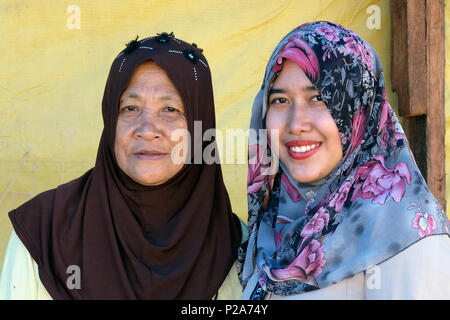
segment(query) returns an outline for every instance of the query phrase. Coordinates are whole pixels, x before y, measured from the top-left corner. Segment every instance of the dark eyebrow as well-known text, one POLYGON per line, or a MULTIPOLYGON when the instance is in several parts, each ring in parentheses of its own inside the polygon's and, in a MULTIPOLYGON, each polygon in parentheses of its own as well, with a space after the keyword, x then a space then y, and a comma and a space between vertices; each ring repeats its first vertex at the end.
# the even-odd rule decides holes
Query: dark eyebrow
MULTIPOLYGON (((273 88, 269 90, 268 94, 269 96, 273 94, 280 93, 285 93, 287 92, 283 89, 273 88)), ((313 86, 306 86, 302 88, 302 91, 305 92, 318 91, 318 89, 316 87, 312 85, 313 86)))
POLYGON ((175 95, 164 95, 159 97, 159 100, 164 101, 179 101, 179 98, 175 95))
POLYGON ((315 86, 311 85, 313 86, 307 86, 302 89, 302 91, 318 91, 318 90, 315 86))
POLYGON ((279 89, 273 88, 269 90, 268 94, 269 96, 273 94, 280 93, 285 93, 285 90, 283 89, 279 89))
MULTIPOLYGON (((136 99, 140 100, 141 98, 141 97, 138 93, 132 92, 128 92, 130 93, 126 93, 121 97, 120 102, 121 102, 126 99, 136 99)), ((166 94, 159 97, 159 100, 164 101, 177 101, 179 100, 176 96, 175 94, 166 94)))

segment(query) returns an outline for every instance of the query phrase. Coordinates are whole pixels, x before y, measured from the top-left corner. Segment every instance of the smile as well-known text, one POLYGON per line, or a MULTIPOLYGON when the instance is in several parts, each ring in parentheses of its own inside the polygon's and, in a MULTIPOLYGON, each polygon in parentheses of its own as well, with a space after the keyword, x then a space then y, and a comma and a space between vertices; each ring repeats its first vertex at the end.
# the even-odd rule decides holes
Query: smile
POLYGON ((297 152, 296 153, 309 151, 316 148, 320 146, 320 144, 314 144, 312 145, 303 146, 299 147, 300 146, 290 147, 290 148, 293 152, 297 152))
POLYGON ((288 153, 293 159, 298 160, 303 160, 310 157, 318 151, 322 143, 321 142, 299 141, 294 141, 286 143, 286 145, 288 153))

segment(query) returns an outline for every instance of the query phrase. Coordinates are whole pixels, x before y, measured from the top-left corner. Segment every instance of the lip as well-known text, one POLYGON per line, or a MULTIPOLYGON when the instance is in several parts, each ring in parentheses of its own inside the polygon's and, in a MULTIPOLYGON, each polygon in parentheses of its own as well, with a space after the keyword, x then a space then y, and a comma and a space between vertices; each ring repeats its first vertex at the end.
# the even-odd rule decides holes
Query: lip
POLYGON ((166 153, 155 150, 140 150, 134 153, 134 155, 140 159, 143 160, 158 160, 163 158, 168 154, 166 153))
POLYGON ((286 143, 285 145, 287 149, 287 151, 291 158, 295 159, 296 160, 303 160, 309 158, 319 150, 323 142, 311 140, 294 140, 286 143), (313 145, 314 144, 319 144, 319 146, 311 150, 303 152, 296 152, 292 150, 291 151, 291 147, 300 147, 304 146, 313 145))

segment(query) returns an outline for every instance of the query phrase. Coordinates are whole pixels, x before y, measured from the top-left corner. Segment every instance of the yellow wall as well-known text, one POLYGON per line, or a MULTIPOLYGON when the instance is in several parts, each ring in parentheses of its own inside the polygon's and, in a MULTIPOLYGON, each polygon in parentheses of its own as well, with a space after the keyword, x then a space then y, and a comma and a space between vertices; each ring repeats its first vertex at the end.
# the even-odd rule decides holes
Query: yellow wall
MULTIPOLYGON (((0 266, 12 228, 7 213, 35 195, 79 176, 93 166, 102 128, 101 101, 105 82, 111 62, 127 42, 138 35, 142 38, 164 31, 173 31, 177 37, 197 44, 202 48, 212 68, 216 105, 217 128, 248 128, 251 105, 261 83, 266 63, 274 47, 284 34, 301 23, 321 19, 337 22, 354 30, 373 45, 380 55, 386 71, 386 79, 390 80, 390 17, 388 0, 369 1, 353 0, 248 0, 244 1, 202 0, 130 0, 126 1, 110 0, 1 0, 0 5, 0 258, 0 266), (368 29, 367 22, 373 14, 366 11, 370 5, 376 5, 380 12, 380 29, 368 29), (80 10, 80 29, 69 29, 72 14, 67 12, 68 5, 77 5, 80 10)), ((223 171, 234 209, 244 221, 247 216, 246 189, 246 165, 223 165, 223 171)), ((396 95, 390 91, 390 81, 388 81, 388 95, 394 108, 397 104, 396 95)))

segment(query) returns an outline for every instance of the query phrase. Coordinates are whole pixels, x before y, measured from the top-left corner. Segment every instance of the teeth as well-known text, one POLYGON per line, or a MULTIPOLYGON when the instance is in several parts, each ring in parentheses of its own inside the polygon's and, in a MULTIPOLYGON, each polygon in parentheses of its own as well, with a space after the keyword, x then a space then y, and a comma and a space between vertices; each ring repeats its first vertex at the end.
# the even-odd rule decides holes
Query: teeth
POLYGON ((319 144, 315 144, 306 146, 297 147, 299 146, 295 147, 290 147, 290 149, 294 152, 304 152, 309 151, 319 146, 319 144))

